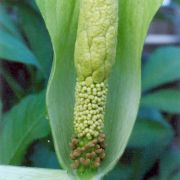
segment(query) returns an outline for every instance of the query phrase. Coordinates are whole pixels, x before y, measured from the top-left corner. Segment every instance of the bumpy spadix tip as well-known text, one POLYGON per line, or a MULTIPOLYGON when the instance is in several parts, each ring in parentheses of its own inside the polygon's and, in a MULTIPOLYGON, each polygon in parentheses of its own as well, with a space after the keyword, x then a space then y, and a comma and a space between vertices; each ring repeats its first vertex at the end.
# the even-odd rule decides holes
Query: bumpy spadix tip
POLYGON ((75 64, 79 80, 83 81, 89 76, 91 76, 95 82, 99 83, 107 79, 113 65, 115 61, 116 50, 117 38, 118 16, 118 0, 82 0, 81 3, 80 13, 79 20, 78 29, 75 48, 75 64))

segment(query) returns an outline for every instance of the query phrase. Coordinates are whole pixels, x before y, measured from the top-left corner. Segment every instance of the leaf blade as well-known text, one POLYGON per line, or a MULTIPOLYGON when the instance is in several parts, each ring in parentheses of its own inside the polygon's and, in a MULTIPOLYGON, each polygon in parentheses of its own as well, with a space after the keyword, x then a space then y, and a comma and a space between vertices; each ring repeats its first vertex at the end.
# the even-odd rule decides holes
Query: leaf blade
POLYGON ((13 22, 9 15, 8 14, 6 10, 6 5, 5 7, 2 3, 0 6, 0 28, 4 30, 5 31, 6 31, 14 36, 20 40, 22 40, 22 38, 16 26, 13 22))
POLYGON ((48 123, 45 119, 45 103, 44 98, 45 100, 44 91, 43 93, 25 98, 24 100, 10 110, 10 112, 6 113, 3 118, 1 126, 0 139, 1 146, 0 147, 0 164, 10 164, 19 165, 22 160, 25 153, 25 151, 29 144, 34 140, 43 137, 47 136, 49 133, 49 127, 48 123))
POLYGON ((174 81, 179 79, 180 77, 180 70, 179 72, 180 64, 180 59, 179 61, 180 53, 180 48, 176 47, 163 47, 165 48, 160 48, 153 53, 145 65, 143 72, 142 86, 143 90, 144 91, 148 91, 146 90, 151 89, 160 85, 174 81))
POLYGON ((167 122, 165 121, 162 123, 158 121, 146 119, 142 119, 144 120, 138 120, 135 125, 129 142, 128 147, 133 148, 144 148, 152 145, 156 145, 156 147, 159 143, 162 146, 166 145, 171 142, 173 132, 171 128, 167 122))
POLYGON ((20 16, 21 26, 27 38, 31 48, 33 52, 36 56, 38 61, 42 68, 44 75, 47 76, 49 75, 50 67, 51 67, 52 53, 52 49, 50 40, 49 35, 47 31, 43 21, 39 13, 34 10, 28 5, 26 3, 22 3, 17 6, 20 16))
POLYGON ((39 68, 40 70, 40 66, 36 58, 31 51, 27 48, 25 44, 18 39, 14 37, 10 34, 4 31, 0 30, 0 58, 16 62, 22 62, 20 63, 30 64, 35 66, 39 68))
POLYGON ((180 90, 171 89, 168 89, 164 90, 160 90, 153 93, 148 94, 142 97, 141 104, 142 106, 147 107, 151 107, 159 109, 163 111, 169 112, 172 113, 180 113, 180 90))

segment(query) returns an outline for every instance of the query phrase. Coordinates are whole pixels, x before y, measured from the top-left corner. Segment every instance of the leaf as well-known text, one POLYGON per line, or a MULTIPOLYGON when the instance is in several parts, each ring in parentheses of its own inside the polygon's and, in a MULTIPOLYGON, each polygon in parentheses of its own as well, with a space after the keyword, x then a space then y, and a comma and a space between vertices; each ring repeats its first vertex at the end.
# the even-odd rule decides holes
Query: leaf
MULTIPOLYGON (((109 81, 109 93, 106 116, 105 127, 105 132, 107 135, 107 145, 106 158, 98 172, 98 177, 102 176, 112 169, 122 154, 124 150, 134 124, 138 108, 140 93, 140 65, 141 53, 145 36, 150 22, 161 3, 161 0, 142 1, 136 0, 121 0, 119 3, 119 29, 117 54, 116 63, 109 81)), ((47 106, 49 114, 51 126, 55 144, 56 151, 61 165, 65 168, 72 174, 72 170, 70 164, 69 154, 70 150, 68 145, 73 132, 73 107, 74 101, 75 75, 75 71, 73 58, 75 41, 76 35, 79 1, 65 0, 67 1, 41 0, 37 0, 38 5, 44 18, 45 22, 50 34, 54 50, 54 61, 47 93, 47 106)))
POLYGON ((173 2, 177 3, 179 6, 180 0, 173 0, 173 2))
POLYGON ((21 62, 21 63, 30 64, 35 66, 41 70, 40 64, 38 62, 36 58, 33 53, 29 50, 24 41, 16 25, 12 20, 9 14, 7 13, 6 6, 2 3, 0 6, 0 57, 1 59, 5 59, 10 61, 21 62))
POLYGON ((20 40, 22 40, 22 38, 16 26, 13 22, 9 15, 8 14, 4 5, 1 4, 0 7, 0 29, 1 29, 9 33, 20 40))
POLYGON ((171 142, 173 136, 173 132, 171 127, 169 125, 165 120, 161 121, 148 119, 138 119, 138 120, 135 124, 130 140, 128 144, 128 147, 124 154, 122 159, 118 164, 115 169, 106 176, 105 175, 105 179, 117 179, 129 180, 130 179, 136 180, 143 179, 144 176, 158 159, 160 158, 163 153, 162 153, 171 142))
POLYGON ((177 172, 172 178, 172 180, 179 180, 180 178, 180 172, 177 172))
POLYGON ((37 95, 31 95, 22 100, 21 102, 12 108, 9 112, 4 115, 1 128, 0 135, 0 164, 4 164, 19 165, 21 162, 28 146, 35 140, 44 137, 48 135, 50 131, 48 122, 45 118, 46 114, 45 107, 45 100, 44 92, 41 93, 37 95))
POLYGON ((50 180, 48 179, 56 180, 60 180, 58 179, 65 180, 70 180, 70 178, 68 176, 66 171, 60 170, 52 170, 36 168, 31 168, 7 166, 0 166, 0 179, 3 180, 8 180, 12 179, 15 180, 22 180, 20 179, 27 180, 50 180))
POLYGON ((178 177, 178 169, 180 166, 180 151, 179 149, 171 148, 173 149, 168 149, 164 154, 160 161, 160 169, 159 180, 164 180, 173 179, 173 176, 174 178, 176 174, 178 177))
POLYGON ((50 149, 47 145, 40 143, 42 144, 37 144, 34 148, 34 152, 30 158, 31 162, 32 160, 32 164, 35 168, 36 167, 46 168, 59 169, 59 165, 55 152, 50 149))
POLYGON ((106 175, 104 179, 107 180, 111 180, 109 179, 114 180, 118 180, 120 179, 125 180, 129 180, 131 176, 132 172, 132 170, 130 166, 124 165, 120 164, 122 165, 116 165, 118 166, 114 168, 110 173, 106 175))
MULTIPOLYGON (((168 146, 163 146, 156 144, 152 144, 151 146, 147 146, 145 149, 141 150, 141 149, 134 152, 135 154, 135 156, 133 160, 133 170, 134 170, 132 174, 131 179, 138 180, 143 179, 143 178, 147 172, 148 173, 150 169, 151 169, 158 159, 159 158, 160 158, 164 151, 164 149, 168 146)), ((169 144, 169 141, 168 142, 169 144)))
POLYGON ((25 44, 18 39, 14 37, 10 34, 1 30, 0 31, 0 58, 16 62, 22 62, 20 63, 30 64, 35 66, 40 69, 41 69, 39 64, 37 60, 31 51, 27 48, 25 44))
POLYGON ((164 111, 172 113, 180 113, 180 90, 170 89, 166 89, 168 90, 160 90, 142 97, 141 102, 141 106, 147 107, 151 107, 159 109, 163 111, 164 111))
POLYGON ((147 172, 160 157, 162 156, 163 152, 166 148, 171 142, 173 137, 173 131, 170 125, 164 120, 165 121, 160 121, 148 119, 144 119, 136 122, 135 126, 133 131, 128 145, 128 149, 134 149, 134 156, 132 161, 133 171, 132 175, 130 179, 139 180, 139 179, 143 179, 143 177, 147 172))
POLYGON ((170 126, 164 121, 165 122, 161 122, 153 120, 138 120, 135 124, 134 128, 129 141, 128 147, 131 148, 145 148, 146 146, 150 146, 154 144, 158 145, 159 144, 163 145, 164 141, 165 143, 165 144, 171 140, 172 136, 172 130, 170 126))
POLYGON ((155 108, 141 107, 141 105, 138 113, 139 120, 140 119, 149 119, 158 121, 162 121, 160 122, 164 121, 163 117, 160 111, 155 108))
POLYGON ((34 10, 28 6, 24 3, 19 3, 17 7, 18 7, 19 12, 20 16, 21 26, 30 44, 30 46, 33 52, 36 56, 39 63, 42 66, 44 75, 48 77, 49 77, 49 73, 51 65, 52 55, 52 50, 51 43, 48 32, 47 31, 44 23, 39 13, 34 10))
POLYGON ((142 85, 143 91, 147 91, 149 89, 153 88, 157 86, 177 80, 180 78, 180 70, 179 72, 180 66, 180 48, 178 47, 163 47, 165 48, 160 48, 153 53, 145 65, 143 71, 142 81, 142 85))

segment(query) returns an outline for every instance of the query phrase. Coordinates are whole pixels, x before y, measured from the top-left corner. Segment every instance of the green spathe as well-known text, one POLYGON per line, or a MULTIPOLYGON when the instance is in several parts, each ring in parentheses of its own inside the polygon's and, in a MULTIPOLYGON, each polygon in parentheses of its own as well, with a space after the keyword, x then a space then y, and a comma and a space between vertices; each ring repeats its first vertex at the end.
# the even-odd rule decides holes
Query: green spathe
MULTIPOLYGON (((113 168, 125 149, 136 118, 140 98, 141 64, 141 55, 145 37, 152 18, 162 3, 162 0, 119 0, 118 3, 119 10, 118 17, 118 40, 116 57, 116 61, 109 79, 109 95, 107 99, 107 105, 105 117, 105 133, 108 134, 106 141, 108 145, 106 149, 106 157, 98 171, 91 175, 94 177, 100 178, 103 176, 113 168)), ((69 174, 74 175, 69 158, 70 149, 69 146, 69 142, 73 133, 74 90, 75 88, 76 76, 73 59, 74 57, 74 48, 76 39, 79 8, 79 4, 80 0, 37 0, 38 5, 45 21, 51 37, 54 50, 54 59, 53 66, 47 92, 47 106, 57 155, 62 167, 68 170, 69 174)))

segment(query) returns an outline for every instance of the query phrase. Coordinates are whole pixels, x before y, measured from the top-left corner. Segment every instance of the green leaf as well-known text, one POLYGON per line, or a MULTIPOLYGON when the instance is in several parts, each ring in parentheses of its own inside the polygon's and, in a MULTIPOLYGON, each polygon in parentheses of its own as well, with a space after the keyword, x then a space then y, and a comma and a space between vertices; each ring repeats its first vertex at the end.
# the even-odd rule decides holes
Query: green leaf
POLYGON ((150 89, 163 84, 168 83, 172 81, 178 80, 180 77, 180 70, 179 72, 180 66, 180 48, 178 47, 164 47, 166 48, 161 48, 155 51, 150 57, 144 67, 143 72, 142 81, 142 85, 143 91, 150 89))
POLYGON ((180 172, 178 172, 172 176, 171 180, 179 180, 180 178, 180 172))
POLYGON ((128 147, 131 148, 145 148, 146 146, 150 146, 154 144, 163 144, 164 142, 166 143, 171 139, 172 135, 172 130, 168 124, 164 121, 165 122, 161 122, 153 120, 138 120, 135 124, 131 137, 129 141, 128 147))
POLYGON ((5 59, 10 61, 19 62, 27 64, 30 64, 35 66, 41 69, 39 64, 37 60, 33 54, 27 47, 23 42, 18 39, 14 37, 10 34, 1 30, 0 31, 0 58, 5 59))
POLYGON ((45 100, 44 92, 41 93, 37 95, 31 95, 22 100, 21 102, 12 108, 9 112, 4 115, 1 128, 0 135, 0 164, 11 164, 16 165, 20 164, 22 160, 28 146, 35 140, 44 137, 48 135, 50 131, 48 122, 45 118, 46 114, 45 107, 45 100))
POLYGON ((179 4, 180 4, 180 0, 173 0, 173 2, 175 2, 179 4))
POLYGON ((7 166, 0 166, 0 179, 3 180, 18 180, 22 179, 23 180, 51 180, 49 179, 56 180, 60 180, 58 179, 65 180, 70 180, 70 178, 68 176, 66 171, 60 170, 53 170, 45 169, 35 168, 31 168, 7 166))
POLYGON ((139 179, 143 179, 143 177, 147 172, 160 157, 162 156, 163 152, 166 148, 172 141, 173 135, 173 131, 170 125, 164 120, 165 121, 160 121, 147 119, 143 119, 136 122, 134 129, 131 136, 130 141, 128 145, 128 149, 133 149, 134 153, 133 152, 134 155, 132 161, 132 165, 133 171, 132 175, 130 179, 139 180, 139 179))
POLYGON ((5 6, 1 4, 0 7, 0 29, 1 29, 9 33, 20 40, 22 40, 22 38, 19 32, 17 27, 13 22, 9 15, 8 14, 6 10, 6 6, 5 6))
POLYGON ((59 165, 55 152, 50 149, 47 145, 40 143, 35 146, 33 150, 34 152, 30 158, 31 162, 32 160, 32 164, 35 168, 36 167, 46 168, 59 169, 59 165))
POLYGON ((117 165, 110 173, 106 175, 104 179, 107 180, 121 180, 119 179, 125 180, 129 180, 131 178, 132 170, 130 166, 121 164, 122 165, 117 165))
POLYGON ((158 121, 162 121, 160 122, 164 121, 163 117, 160 111, 155 108, 150 108, 140 107, 138 114, 138 118, 141 119, 149 119, 158 121))
MULTIPOLYGON (((142 1, 136 0, 121 0, 119 3, 119 26, 118 43, 116 63, 109 81, 109 92, 105 125, 105 132, 107 136, 107 143, 106 158, 99 170, 98 177, 102 176, 112 169, 122 154, 125 148, 136 118, 140 95, 140 64, 141 54, 146 33, 151 20, 161 3, 161 0, 142 1)), ((61 164, 64 168, 68 169, 70 173, 72 173, 71 164, 69 157, 70 150, 68 145, 73 132, 73 115, 75 76, 74 59, 73 61, 74 48, 76 36, 78 11, 79 11, 79 1, 69 0, 64 1, 52 0, 37 0, 37 2, 45 21, 50 34, 54 50, 54 61, 47 93, 47 106, 49 114, 51 126, 55 144, 56 151, 61 164)))
POLYGON ((160 90, 153 93, 148 94, 142 97, 141 102, 141 106, 147 107, 151 107, 159 109, 163 111, 164 111, 172 113, 180 113, 180 90, 170 89, 166 89, 168 90, 160 90))
POLYGON ((173 149, 168 149, 164 154, 160 161, 160 169, 159 180, 164 180, 173 179, 173 177, 178 176, 178 169, 180 166, 180 151, 177 147, 177 149, 175 148, 171 148, 173 149))
POLYGON ((34 10, 24 3, 19 3, 17 7, 18 7, 19 12, 20 16, 21 26, 30 44, 30 46, 33 52, 36 56, 39 63, 42 67, 44 75, 47 77, 49 77, 50 67, 51 67, 52 55, 53 55, 50 38, 42 18, 39 13, 34 10))
MULTIPOLYGON (((143 179, 144 176, 158 159, 163 155, 163 152, 166 148, 171 142, 173 136, 173 132, 171 127, 170 126, 165 120, 161 121, 148 119, 139 119, 135 124, 127 149, 124 154, 122 159, 118 164, 114 170, 107 175, 107 179, 112 179, 119 180, 117 179, 130 180, 128 179, 138 180, 143 179)), ((106 180, 106 175, 105 178, 106 180)))

